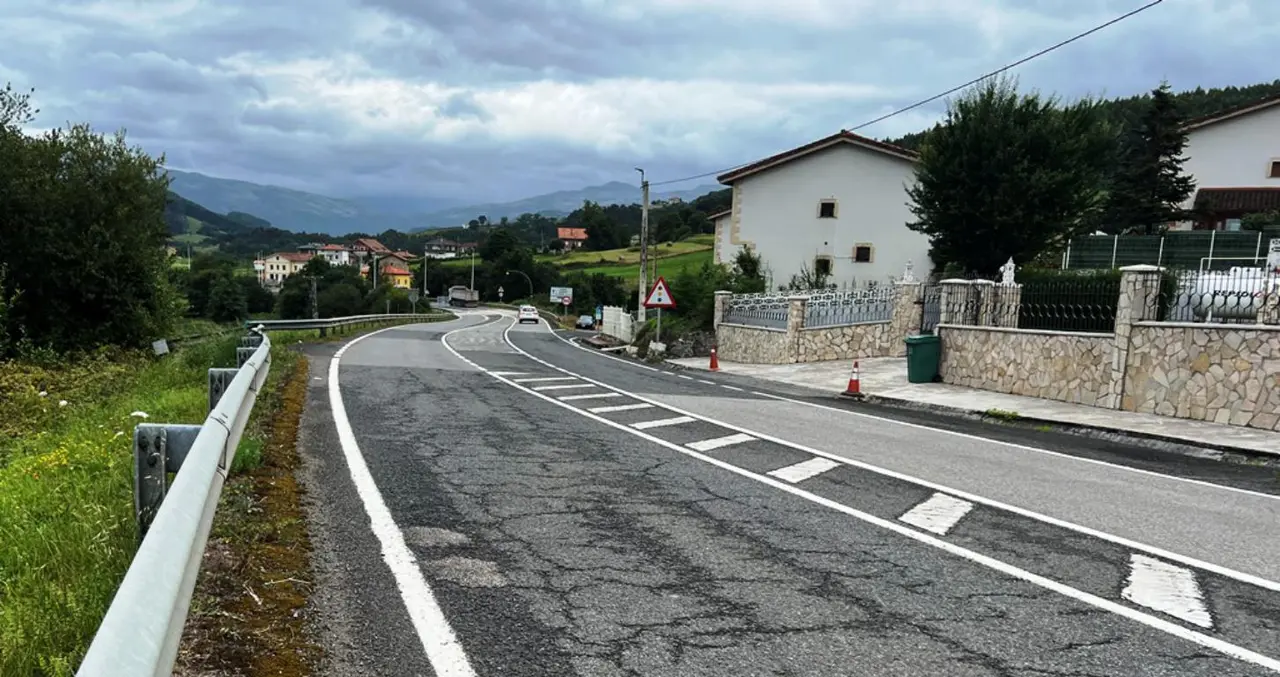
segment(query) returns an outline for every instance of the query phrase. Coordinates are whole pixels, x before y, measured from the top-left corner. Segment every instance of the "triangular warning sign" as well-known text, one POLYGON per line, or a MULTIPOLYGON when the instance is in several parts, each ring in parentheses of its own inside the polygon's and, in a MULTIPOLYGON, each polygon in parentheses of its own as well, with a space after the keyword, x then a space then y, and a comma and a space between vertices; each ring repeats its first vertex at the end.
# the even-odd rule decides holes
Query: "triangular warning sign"
POLYGON ((659 277, 649 292, 643 305, 647 308, 674 308, 676 304, 671 294, 669 287, 664 278, 659 277))

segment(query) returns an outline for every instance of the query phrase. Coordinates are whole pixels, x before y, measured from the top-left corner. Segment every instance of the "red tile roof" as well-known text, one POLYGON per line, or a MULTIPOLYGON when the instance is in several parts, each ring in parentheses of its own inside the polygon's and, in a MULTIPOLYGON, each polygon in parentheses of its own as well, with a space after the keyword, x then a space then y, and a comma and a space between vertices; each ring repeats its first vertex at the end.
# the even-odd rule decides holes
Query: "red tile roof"
POLYGON ((381 253, 389 253, 391 250, 375 239, 371 238, 359 238, 353 243, 353 247, 361 248, 369 251, 381 253))
POLYGON ((410 271, 394 266, 387 266, 382 269, 382 275, 391 275, 406 276, 411 275, 410 271))
POLYGON ((557 229, 557 239, 575 241, 589 239, 585 228, 577 228, 561 227, 557 229))
POLYGON ((769 157, 718 176, 717 179, 720 183, 728 185, 747 176, 772 168, 839 144, 846 143, 861 147, 913 162, 918 159, 918 153, 905 148, 859 135, 844 129, 837 133, 802 146, 769 157))
POLYGON ((337 244, 326 244, 321 247, 322 250, 329 251, 344 251, 347 249, 345 246, 337 244))
POLYGON ((1191 131, 1226 121, 1275 106, 1280 104, 1280 94, 1260 99, 1220 112, 1187 121, 1184 127, 1184 131, 1191 131))
POLYGON ((1202 188, 1197 191, 1194 202, 1194 208, 1198 211, 1224 213, 1256 213, 1280 210, 1280 188, 1262 188, 1202 188))
POLYGON ((313 258, 312 254, 301 252, 277 252, 271 256, 273 257, 277 257, 294 262, 300 262, 304 263, 309 261, 313 258))

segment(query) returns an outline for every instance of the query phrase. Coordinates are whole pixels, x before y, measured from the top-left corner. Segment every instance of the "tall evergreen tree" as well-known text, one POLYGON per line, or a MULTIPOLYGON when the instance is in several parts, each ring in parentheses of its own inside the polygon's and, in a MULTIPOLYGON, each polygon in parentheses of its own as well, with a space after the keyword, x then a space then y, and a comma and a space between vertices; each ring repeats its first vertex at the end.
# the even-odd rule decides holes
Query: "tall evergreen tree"
POLYGON ((1153 234, 1162 233, 1169 223, 1185 219, 1188 215, 1182 206, 1195 190, 1194 179, 1182 172, 1187 136, 1183 128, 1184 120, 1167 82, 1152 91, 1147 106, 1134 127, 1130 129, 1122 143, 1120 162, 1110 191, 1106 229, 1111 232, 1153 234))

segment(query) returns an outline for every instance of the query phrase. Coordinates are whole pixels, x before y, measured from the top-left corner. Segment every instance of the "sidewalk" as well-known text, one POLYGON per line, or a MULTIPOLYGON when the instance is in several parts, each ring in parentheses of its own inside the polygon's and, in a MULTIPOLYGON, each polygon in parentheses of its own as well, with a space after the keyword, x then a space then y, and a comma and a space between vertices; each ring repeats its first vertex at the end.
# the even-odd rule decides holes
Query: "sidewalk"
MULTIPOLYGON (((861 390, 868 402, 888 404, 955 415, 979 415, 999 409, 999 417, 1078 429, 1088 432, 1148 439, 1183 446, 1280 457, 1280 433, 1251 428, 1149 414, 1113 410, 1037 398, 1005 394, 940 383, 914 384, 907 382, 905 358, 867 358, 859 361, 861 390)), ((847 388, 852 362, 847 361, 776 365, 752 365, 720 361, 721 372, 818 390, 834 394, 843 392, 847 388)), ((668 362, 687 368, 707 370, 708 358, 668 359, 668 362)))

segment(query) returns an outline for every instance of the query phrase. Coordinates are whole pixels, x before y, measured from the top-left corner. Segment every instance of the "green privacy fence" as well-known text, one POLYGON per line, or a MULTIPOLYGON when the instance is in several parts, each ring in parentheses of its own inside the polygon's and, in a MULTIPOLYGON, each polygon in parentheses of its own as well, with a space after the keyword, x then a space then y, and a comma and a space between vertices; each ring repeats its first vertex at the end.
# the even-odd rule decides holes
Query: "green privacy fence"
POLYGON ((1062 268, 1077 269, 1107 269, 1131 265, 1146 264, 1175 268, 1198 270, 1227 270, 1234 266, 1255 266, 1266 260, 1271 238, 1280 238, 1280 227, 1270 227, 1262 231, 1175 231, 1162 235, 1098 235, 1075 238, 1069 242, 1063 256, 1062 268))

